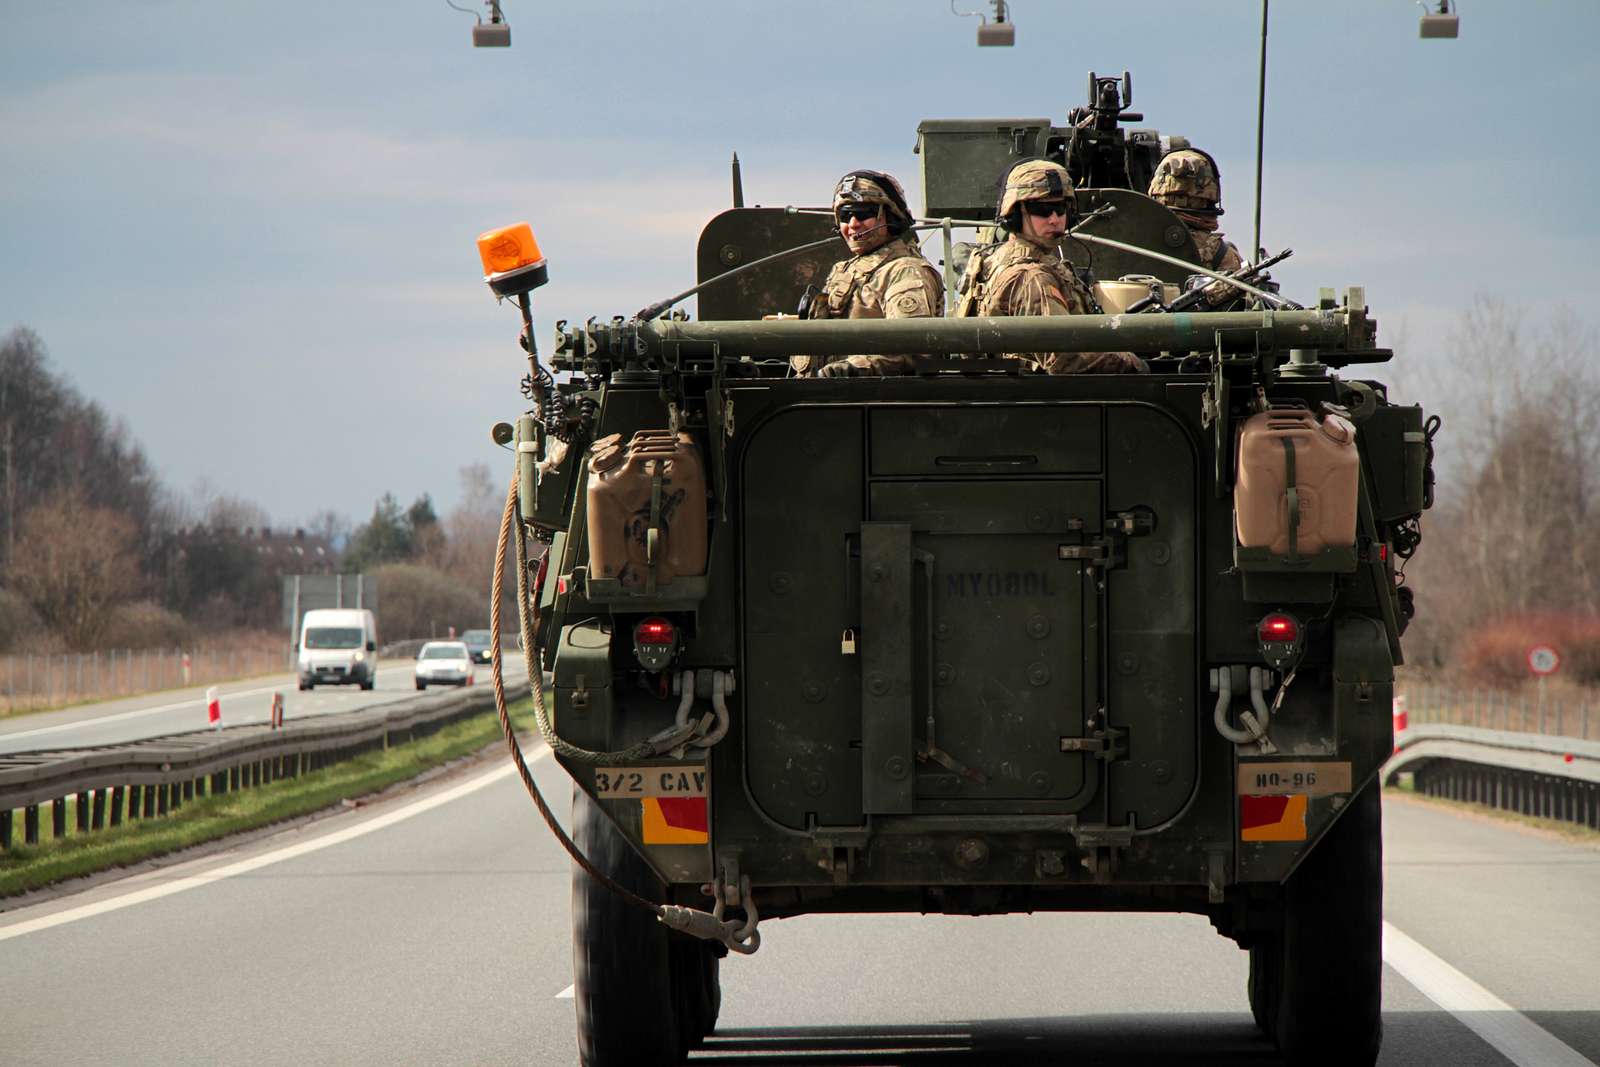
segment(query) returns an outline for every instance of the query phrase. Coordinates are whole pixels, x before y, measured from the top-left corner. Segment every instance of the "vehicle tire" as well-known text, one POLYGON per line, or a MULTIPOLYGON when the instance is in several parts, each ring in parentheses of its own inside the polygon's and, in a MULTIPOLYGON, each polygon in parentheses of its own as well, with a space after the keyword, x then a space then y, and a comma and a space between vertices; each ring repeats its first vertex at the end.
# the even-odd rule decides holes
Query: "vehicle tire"
POLYGON ((1351 799, 1343 814, 1285 885, 1281 932, 1276 941, 1279 978, 1273 1004, 1269 1006, 1278 1046, 1288 1064, 1369 1067, 1376 1062, 1381 1044, 1382 910, 1382 849, 1380 785, 1374 780, 1351 799))
POLYGON ((305 691, 311 688, 311 684, 302 679, 298 683, 298 689, 301 691, 305 691))
POLYGON ((1276 1038, 1277 996, 1281 981, 1281 946, 1276 935, 1262 937, 1258 943, 1249 949, 1248 997, 1254 1021, 1264 1034, 1276 1038))
POLYGON ((700 1047, 715 1027, 721 1004, 720 975, 720 959, 727 951, 719 944, 674 933, 668 936, 679 1025, 690 1048, 700 1047))
POLYGON ((427 689, 427 683, 419 680, 415 682, 415 688, 420 691, 427 689))
POLYGON ((375 686, 375 677, 370 674, 360 682, 360 688, 365 691, 372 691, 375 686))
MULTIPOLYGON (((669 931, 647 910, 615 893, 574 864, 572 872, 572 914, 577 1042, 581 1067, 671 1067, 682 1062, 688 1050, 688 1036, 680 1026, 669 931)), ((619 883, 655 903, 665 900, 664 887, 601 809, 582 790, 574 787, 572 823, 574 843, 598 868, 619 883)))

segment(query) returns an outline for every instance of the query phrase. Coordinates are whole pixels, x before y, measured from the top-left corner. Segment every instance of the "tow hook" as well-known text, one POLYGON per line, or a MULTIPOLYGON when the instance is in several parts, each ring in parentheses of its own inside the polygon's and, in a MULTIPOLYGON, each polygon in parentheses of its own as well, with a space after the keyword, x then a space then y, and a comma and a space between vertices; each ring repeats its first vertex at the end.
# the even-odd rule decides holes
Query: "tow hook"
MULTIPOLYGON (((1264 690, 1274 682, 1273 672, 1264 668, 1238 666, 1213 668, 1210 672, 1210 688, 1217 696, 1214 712, 1214 726, 1222 736, 1243 749, 1254 748, 1257 754, 1267 755, 1278 751, 1269 736, 1273 708, 1268 708, 1264 690), (1245 728, 1241 730, 1230 724, 1229 717, 1233 697, 1236 691, 1242 694, 1247 686, 1253 711, 1247 709, 1240 712, 1239 719, 1245 728)), ((1282 694, 1288 683, 1287 678, 1274 704, 1281 702, 1282 694)))
POLYGON ((680 698, 675 718, 676 726, 666 732, 676 734, 686 729, 690 732, 674 745, 678 749, 674 754, 681 758, 682 750, 690 746, 708 748, 722 740, 729 730, 730 718, 725 695, 735 689, 735 682, 731 672, 720 670, 686 670, 673 678, 673 689, 680 698), (712 711, 697 716, 693 714, 693 705, 697 696, 711 698, 712 711))
POLYGON ((662 905, 659 917, 661 922, 670 928, 703 940, 719 941, 731 951, 746 955, 754 954, 760 946, 761 936, 758 927, 760 917, 751 891, 749 875, 740 878, 734 905, 743 907, 746 917, 743 922, 723 918, 728 901, 724 899, 736 894, 719 888, 715 905, 711 912, 675 905, 662 905))

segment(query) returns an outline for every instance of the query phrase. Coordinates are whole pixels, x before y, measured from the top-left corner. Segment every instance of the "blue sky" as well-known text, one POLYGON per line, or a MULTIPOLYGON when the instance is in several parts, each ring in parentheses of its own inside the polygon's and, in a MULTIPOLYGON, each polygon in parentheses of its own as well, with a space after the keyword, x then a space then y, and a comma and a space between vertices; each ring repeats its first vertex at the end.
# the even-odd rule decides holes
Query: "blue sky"
MULTIPOLYGON (((26 324, 44 336, 57 369, 127 422, 170 484, 185 490, 201 481, 259 502, 281 524, 329 507, 361 520, 382 491, 453 505, 462 464, 501 461, 487 429, 519 408, 515 313, 487 295, 472 242, 479 231, 522 219, 532 223, 551 264, 551 284, 536 294, 544 350, 555 319, 626 313, 692 283, 697 230, 728 203, 727 158, 737 149, 752 203, 817 203, 840 172, 863 165, 897 172, 921 202, 912 145, 921 118, 1064 115, 1081 100, 1086 71, 1131 71, 1144 125, 1189 136, 1221 161, 1230 237, 1249 244, 1260 5, 1149 0, 1139 5, 1014 0, 1015 49, 976 49, 975 20, 954 18, 943 0, 808 0, 804 3, 503 0, 515 42, 509 50, 472 50, 469 18, 443 4, 85 2, 66 7, 6 0, 0 11, 0 330, 26 324)), ((1600 102, 1600 4, 1472 2, 1457 41, 1419 41, 1417 5, 1401 0, 1316 4, 1278 2, 1271 20, 1263 243, 1297 252, 1277 273, 1290 295, 1363 283, 1385 343, 1401 342, 1408 367, 1448 368, 1455 325, 1478 294, 1495 293, 1530 315, 1582 297, 1597 241, 1595 108, 1600 102)))

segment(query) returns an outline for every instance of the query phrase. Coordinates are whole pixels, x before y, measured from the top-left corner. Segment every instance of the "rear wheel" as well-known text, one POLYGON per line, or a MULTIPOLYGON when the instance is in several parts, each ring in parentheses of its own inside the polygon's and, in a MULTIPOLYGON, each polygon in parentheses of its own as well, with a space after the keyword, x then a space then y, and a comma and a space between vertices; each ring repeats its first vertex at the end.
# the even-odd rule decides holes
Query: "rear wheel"
POLYGON ((714 1029, 720 1009, 720 958, 727 951, 720 944, 688 937, 680 934, 672 934, 669 943, 679 1027, 690 1048, 699 1047, 714 1029))
MULTIPOLYGON (((572 906, 577 1043, 582 1067, 670 1067, 683 1061, 691 1039, 689 1028, 680 1025, 681 1009, 673 974, 682 968, 683 950, 674 951, 668 931, 649 911, 609 890, 575 865, 572 874, 572 906)), ((664 901, 664 887, 596 803, 575 786, 573 793, 573 839, 579 850, 604 873, 651 902, 664 901)))
POLYGON ((415 688, 420 691, 427 689, 427 683, 423 681, 419 680, 415 682, 415 688))
POLYGON ((1281 944, 1276 936, 1264 938, 1249 950, 1249 968, 1248 991, 1252 1014, 1257 1025, 1265 1034, 1271 1036, 1276 1034, 1277 994, 1281 981, 1281 944))
POLYGON ((1251 1004, 1258 1023, 1272 1035, 1288 1064, 1363 1067, 1375 1063, 1381 1044, 1382 896, 1381 801, 1376 780, 1353 797, 1338 821, 1285 885, 1280 931, 1251 950, 1251 1004))

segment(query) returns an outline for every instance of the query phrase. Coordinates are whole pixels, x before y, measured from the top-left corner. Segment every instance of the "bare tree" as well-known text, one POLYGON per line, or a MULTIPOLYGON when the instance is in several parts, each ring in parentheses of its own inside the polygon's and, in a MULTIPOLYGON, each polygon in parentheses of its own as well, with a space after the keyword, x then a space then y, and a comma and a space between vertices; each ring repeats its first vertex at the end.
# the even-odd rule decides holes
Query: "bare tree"
POLYGON ((457 506, 448 516, 445 523, 447 535, 441 568, 459 583, 475 592, 487 593, 492 572, 501 508, 488 465, 480 462, 460 468, 461 498, 457 506))
POLYGON ((78 490, 56 490, 22 516, 11 562, 10 583, 25 597, 45 624, 57 632, 71 649, 91 649, 109 622, 112 608, 130 599, 138 590, 140 578, 133 550, 136 534, 133 520, 123 513, 91 504, 78 490))
POLYGON ((330 548, 340 548, 354 529, 349 518, 331 509, 324 509, 311 516, 306 525, 307 532, 316 537, 326 540, 330 548))
POLYGON ((1514 309, 1487 297, 1472 307, 1454 341, 1454 386, 1439 399, 1452 414, 1438 442, 1441 458, 1440 505, 1424 520, 1425 543, 1409 573, 1419 591, 1421 643, 1448 650, 1472 629, 1507 619, 1552 614, 1593 615, 1600 590, 1600 540, 1591 527, 1600 455, 1600 376, 1595 335, 1568 312, 1528 327, 1514 309))

